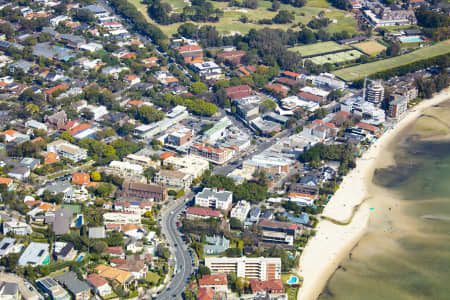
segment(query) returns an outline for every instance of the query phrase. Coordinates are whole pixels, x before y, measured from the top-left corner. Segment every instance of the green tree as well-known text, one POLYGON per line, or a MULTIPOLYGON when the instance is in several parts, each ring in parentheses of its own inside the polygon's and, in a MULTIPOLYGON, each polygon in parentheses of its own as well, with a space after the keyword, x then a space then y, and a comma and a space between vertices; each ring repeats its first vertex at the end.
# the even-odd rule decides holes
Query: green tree
POLYGON ((73 143, 75 142, 75 139, 71 136, 69 132, 64 132, 59 135, 60 138, 70 142, 73 143))
POLYGON ((90 176, 91 180, 96 181, 96 182, 101 181, 101 176, 100 172, 94 171, 92 172, 91 172, 90 176))
POLYGON ((190 90, 193 94, 197 95, 205 92, 208 91, 208 87, 202 82, 196 82, 192 84, 190 90))

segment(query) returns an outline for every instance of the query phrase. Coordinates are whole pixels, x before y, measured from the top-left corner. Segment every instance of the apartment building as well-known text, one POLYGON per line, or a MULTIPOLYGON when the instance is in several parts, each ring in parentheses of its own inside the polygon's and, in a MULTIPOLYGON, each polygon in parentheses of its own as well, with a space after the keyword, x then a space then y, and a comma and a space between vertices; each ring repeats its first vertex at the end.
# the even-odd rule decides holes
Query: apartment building
POLYGON ((225 148, 217 148, 198 143, 195 143, 190 146, 189 151, 190 154, 199 156, 204 158, 214 163, 221 164, 225 163, 227 161, 232 158, 233 151, 229 149, 225 148))
POLYGON ((31 226, 24 222, 13 220, 11 221, 7 221, 3 223, 3 234, 5 235, 10 232, 11 232, 16 235, 23 236, 27 235, 32 233, 32 229, 31 226))
POLYGON ((172 156, 164 160, 163 163, 164 166, 171 166, 175 169, 184 173, 192 176, 192 178, 197 178, 201 176, 205 171, 209 169, 209 162, 202 158, 196 156, 190 155, 185 156, 181 157, 172 156))
POLYGON ((257 279, 263 281, 274 280, 281 279, 281 258, 266 258, 262 257, 256 258, 250 258, 245 256, 243 257, 205 257, 205 265, 211 270, 212 274, 223 273, 228 274, 232 272, 235 272, 237 276, 242 278, 257 279))
POLYGON ((230 217, 235 218, 241 221, 242 222, 244 222, 251 208, 251 206, 249 202, 244 200, 240 200, 231 211, 230 216, 230 217))
POLYGON ((188 189, 192 183, 192 179, 191 175, 186 174, 180 171, 168 170, 162 169, 156 174, 154 178, 154 182, 161 185, 165 185, 179 188, 188 189))
POLYGON ((47 145, 47 151, 50 152, 55 153, 60 156, 67 158, 75 162, 82 161, 80 160, 85 160, 87 157, 87 152, 86 150, 81 148, 66 141, 62 140, 57 140, 47 145))
POLYGON ((195 198, 195 205, 221 210, 227 210, 231 209, 232 205, 232 192, 219 190, 210 188, 204 188, 202 192, 198 193, 195 198))
POLYGON ((397 95, 396 95, 394 100, 390 102, 389 107, 389 116, 394 118, 399 117, 408 109, 408 98, 403 96, 397 95))
POLYGON ((258 224, 260 228, 261 226, 262 232, 262 242, 266 243, 285 244, 292 246, 296 235, 300 233, 301 229, 298 225, 286 222, 273 221, 265 219, 261 219, 258 224))

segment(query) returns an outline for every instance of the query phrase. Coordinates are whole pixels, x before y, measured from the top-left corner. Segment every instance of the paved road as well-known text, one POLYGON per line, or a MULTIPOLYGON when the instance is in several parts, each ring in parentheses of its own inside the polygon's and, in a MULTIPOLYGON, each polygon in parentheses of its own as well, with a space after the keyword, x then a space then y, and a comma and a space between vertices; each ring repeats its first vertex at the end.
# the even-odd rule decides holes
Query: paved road
POLYGON ((35 287, 23 278, 20 277, 15 274, 10 273, 6 273, 0 272, 0 281, 10 282, 17 283, 18 285, 19 291, 23 298, 27 300, 44 300, 44 297, 40 294, 37 291, 35 287))
POLYGON ((167 299, 181 299, 184 290, 193 271, 192 263, 192 259, 188 250, 185 244, 181 238, 176 223, 178 218, 178 214, 182 212, 185 208, 184 199, 192 197, 191 193, 184 198, 168 206, 162 218, 162 231, 166 236, 167 240, 170 244, 170 248, 174 262, 174 277, 170 279, 168 286, 158 295, 156 299, 166 300, 167 299))

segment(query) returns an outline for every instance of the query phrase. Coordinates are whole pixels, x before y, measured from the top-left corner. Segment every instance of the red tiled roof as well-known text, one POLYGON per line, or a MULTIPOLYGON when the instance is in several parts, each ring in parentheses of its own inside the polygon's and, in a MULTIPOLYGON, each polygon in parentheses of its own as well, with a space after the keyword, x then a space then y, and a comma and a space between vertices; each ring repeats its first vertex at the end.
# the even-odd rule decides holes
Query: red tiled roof
POLYGON ((279 294, 284 293, 284 287, 282 282, 280 279, 267 281, 261 281, 257 279, 250 279, 250 284, 252 292, 253 293, 264 291, 270 294, 274 293, 275 294, 279 294))
POLYGON ((114 247, 110 247, 106 249, 105 253, 110 254, 122 255, 124 252, 122 247, 118 246, 114 247))
POLYGON ((128 53, 120 57, 122 59, 133 58, 135 55, 135 53, 131 52, 129 53, 128 53))
POLYGON ((72 136, 82 131, 87 129, 92 128, 92 125, 86 124, 87 123, 84 123, 80 124, 76 126, 70 130, 70 133, 72 136))
POLYGON ((295 224, 289 223, 287 222, 273 221, 265 219, 263 219, 259 221, 259 225, 264 227, 275 228, 289 229, 293 230, 297 229, 297 225, 295 224))
POLYGON ((277 82, 291 86, 291 87, 297 84, 297 81, 289 78, 283 77, 279 78, 275 81, 277 82))
POLYGON ((220 211, 214 210, 209 208, 197 207, 190 207, 186 210, 186 214, 190 214, 195 215, 206 217, 216 217, 216 218, 220 217, 221 214, 220 211))
POLYGON ((198 300, 212 300, 214 299, 215 291, 210 288, 200 288, 197 293, 197 295, 196 295, 198 300))
POLYGON ((361 122, 357 124, 356 123, 356 127, 358 127, 365 130, 369 131, 373 133, 378 131, 379 129, 378 127, 365 123, 361 122))
POLYGON ((240 86, 236 86, 225 88, 224 90, 228 97, 229 95, 229 97, 233 94, 242 92, 246 92, 250 93, 252 90, 252 88, 250 86, 246 85, 238 85, 240 86))
POLYGON ((246 52, 241 50, 237 50, 233 51, 230 51, 224 52, 217 54, 217 57, 221 57, 227 59, 233 58, 240 57, 244 56, 246 52))
POLYGON ((74 173, 72 179, 72 183, 75 184, 81 185, 86 184, 90 182, 90 175, 87 173, 74 173))
POLYGON ((213 275, 203 275, 201 279, 200 278, 198 282, 201 288, 203 286, 216 285, 226 285, 228 284, 227 280, 227 276, 224 274, 217 274, 213 275))
POLYGON ((51 95, 57 91, 62 90, 68 89, 69 87, 65 85, 57 85, 57 86, 47 89, 44 91, 43 92, 44 94, 51 95))
POLYGON ((93 273, 94 274, 89 274, 86 280, 93 286, 97 288, 98 288, 106 284, 108 284, 107 280, 97 274, 93 273))
POLYGON ((319 96, 309 93, 302 91, 298 93, 297 96, 304 99, 316 102, 322 102, 323 100, 323 98, 319 96))
POLYGON ((198 143, 195 143, 191 146, 193 147, 200 151, 205 151, 209 153, 222 153, 223 151, 224 150, 214 148, 212 147, 203 145, 198 143))
POLYGON ((265 86, 268 89, 272 90, 285 96, 286 96, 289 90, 289 88, 283 85, 274 83, 276 84, 269 84, 265 86))
POLYGON ((248 92, 244 91, 240 92, 237 92, 230 95, 231 100, 233 100, 245 98, 251 96, 252 94, 248 92))
POLYGON ((284 76, 293 77, 298 77, 302 75, 300 74, 289 71, 285 71, 282 73, 284 76))
POLYGON ((138 77, 139 76, 133 74, 131 75, 126 75, 124 78, 125 80, 130 81, 137 79, 138 77))
POLYGON ((180 47, 179 46, 178 51, 181 53, 185 52, 198 51, 202 51, 202 48, 197 45, 185 45, 180 47))

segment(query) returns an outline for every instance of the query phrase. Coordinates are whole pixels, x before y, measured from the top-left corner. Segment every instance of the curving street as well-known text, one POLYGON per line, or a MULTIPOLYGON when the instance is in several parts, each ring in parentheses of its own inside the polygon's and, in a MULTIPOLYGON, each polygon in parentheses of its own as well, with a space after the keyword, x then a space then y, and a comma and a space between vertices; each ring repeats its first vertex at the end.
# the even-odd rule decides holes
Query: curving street
POLYGON ((162 218, 162 231, 166 236, 167 241, 170 245, 171 257, 173 260, 174 273, 173 277, 169 279, 169 283, 166 287, 155 299, 181 299, 184 290, 193 271, 192 259, 187 247, 181 238, 176 223, 178 219, 178 215, 186 208, 184 198, 177 201, 167 207, 162 218))

